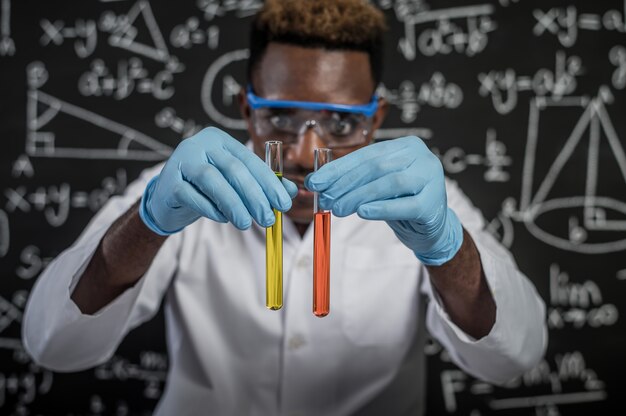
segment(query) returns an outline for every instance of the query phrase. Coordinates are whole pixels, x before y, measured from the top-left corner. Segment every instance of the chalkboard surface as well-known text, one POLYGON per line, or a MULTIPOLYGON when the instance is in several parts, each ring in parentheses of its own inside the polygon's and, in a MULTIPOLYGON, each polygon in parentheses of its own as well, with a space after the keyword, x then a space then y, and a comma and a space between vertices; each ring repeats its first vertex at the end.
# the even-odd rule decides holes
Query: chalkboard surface
MULTIPOLYGON (((626 1, 487 0, 483 1, 378 0, 374 3, 385 11, 391 29, 387 44, 386 72, 380 90, 391 102, 391 112, 378 138, 420 135, 441 158, 447 175, 457 181, 487 218, 490 231, 512 251, 521 269, 532 279, 546 303, 550 341, 546 357, 536 368, 502 388, 474 380, 454 366, 436 342, 429 342, 428 409, 430 415, 625 415, 626 329, 622 315, 626 310, 626 1)), ((77 374, 55 374, 35 365, 21 348, 20 329, 25 300, 38 274, 54 256, 72 243, 95 212, 113 195, 119 193, 144 169, 165 158, 179 141, 207 125, 218 125, 243 141, 247 137, 234 100, 244 79, 248 25, 252 14, 262 5, 258 0, 203 0, 178 2, 137 0, 0 0, 0 308, 0 415, 150 415, 165 385, 167 368, 162 315, 131 333, 112 359, 100 367, 77 374)))

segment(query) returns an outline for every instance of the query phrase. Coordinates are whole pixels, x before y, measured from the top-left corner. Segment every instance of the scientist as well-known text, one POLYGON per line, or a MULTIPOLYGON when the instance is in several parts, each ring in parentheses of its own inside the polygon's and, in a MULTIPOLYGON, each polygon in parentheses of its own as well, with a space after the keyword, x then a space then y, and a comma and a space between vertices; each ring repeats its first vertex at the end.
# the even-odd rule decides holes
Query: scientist
POLYGON ((387 102, 374 94, 382 75, 384 14, 364 0, 268 0, 252 22, 247 88, 239 96, 250 139, 247 147, 217 128, 210 127, 181 142, 166 163, 150 169, 98 213, 74 245, 57 257, 39 278, 27 304, 23 335, 25 347, 37 363, 56 371, 79 371, 109 360, 126 334, 156 313, 164 299, 170 365, 166 387, 155 415, 419 415, 424 405, 423 331, 427 328, 463 370, 488 382, 502 383, 532 368, 541 358, 546 345, 545 307, 532 284, 518 269, 511 255, 484 230, 484 220, 453 181, 446 180, 440 162, 418 137, 406 137, 373 144, 373 136, 385 117, 387 102), (331 314, 321 320, 312 314, 312 192, 320 192, 323 207, 332 210, 331 314), (286 213, 284 228, 284 306, 279 312, 265 309, 265 228, 274 222, 273 208, 286 213), (267 139, 283 140, 285 180, 281 182, 262 160, 267 139), (336 159, 312 175, 314 148, 332 148, 336 159))

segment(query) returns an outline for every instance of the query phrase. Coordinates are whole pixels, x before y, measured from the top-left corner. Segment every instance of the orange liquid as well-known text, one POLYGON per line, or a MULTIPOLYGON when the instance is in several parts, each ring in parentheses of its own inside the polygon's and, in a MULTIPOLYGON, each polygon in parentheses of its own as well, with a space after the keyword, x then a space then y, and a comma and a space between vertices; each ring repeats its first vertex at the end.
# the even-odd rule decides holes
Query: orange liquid
POLYGON ((314 214, 314 245, 313 284, 313 312, 316 316, 321 317, 328 315, 330 307, 330 223, 331 221, 330 212, 319 212, 314 214))

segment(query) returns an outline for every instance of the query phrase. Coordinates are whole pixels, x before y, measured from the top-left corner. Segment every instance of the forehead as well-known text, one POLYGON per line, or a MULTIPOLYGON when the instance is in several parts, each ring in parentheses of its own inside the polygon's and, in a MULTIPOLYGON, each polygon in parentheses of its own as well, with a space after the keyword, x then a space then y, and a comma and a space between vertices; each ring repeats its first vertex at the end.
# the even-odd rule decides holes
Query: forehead
POLYGON ((309 48, 272 42, 268 46, 253 75, 253 81, 256 93, 264 98, 289 100, 327 102, 342 104, 360 104, 367 103, 371 98, 374 88, 368 54, 360 51, 334 50, 328 50, 320 48, 309 48))

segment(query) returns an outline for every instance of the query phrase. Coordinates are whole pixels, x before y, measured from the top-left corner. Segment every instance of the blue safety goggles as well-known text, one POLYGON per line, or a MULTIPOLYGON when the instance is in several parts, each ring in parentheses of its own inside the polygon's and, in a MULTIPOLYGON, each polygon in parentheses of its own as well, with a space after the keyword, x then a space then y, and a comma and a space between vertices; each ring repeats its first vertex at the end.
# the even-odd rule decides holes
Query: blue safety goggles
POLYGON ((352 105, 317 102, 283 100, 265 99, 254 94, 250 85, 247 86, 247 99, 250 106, 253 110, 261 108, 293 108, 316 111, 320 111, 324 110, 336 112, 341 112, 365 115, 367 117, 371 117, 376 113, 378 106, 378 96, 374 94, 370 102, 366 104, 358 105, 352 105))

